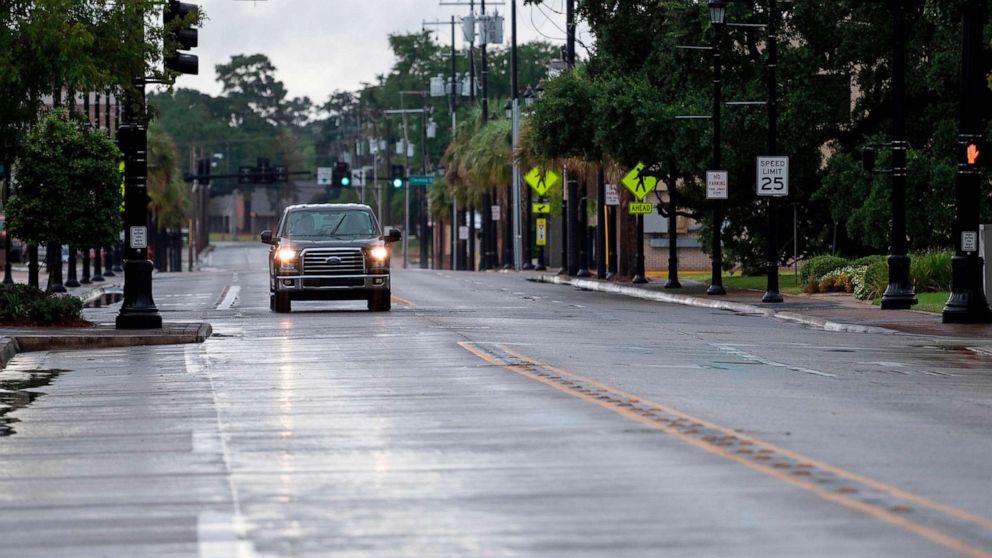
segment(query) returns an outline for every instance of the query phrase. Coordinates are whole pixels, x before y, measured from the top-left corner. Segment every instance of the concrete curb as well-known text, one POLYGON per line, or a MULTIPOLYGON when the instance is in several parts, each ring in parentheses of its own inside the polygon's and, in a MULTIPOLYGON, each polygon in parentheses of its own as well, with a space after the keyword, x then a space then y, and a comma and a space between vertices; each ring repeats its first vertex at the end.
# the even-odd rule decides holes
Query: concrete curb
POLYGON ((897 331, 880 327, 841 323, 793 312, 782 312, 769 308, 722 300, 706 299, 698 297, 654 291, 633 286, 586 279, 566 278, 542 275, 535 278, 528 278, 529 281, 552 284, 569 285, 579 289, 600 292, 604 292, 659 302, 729 311, 778 319, 835 332, 883 334, 897 334, 897 331))
POLYGON ((15 355, 24 352, 56 350, 76 350, 180 344, 202 343, 212 335, 212 326, 205 322, 166 322, 161 330, 116 330, 112 324, 104 324, 88 329, 60 329, 53 331, 35 329, 20 331, 7 331, 0 339, 0 368, 4 368, 15 355))

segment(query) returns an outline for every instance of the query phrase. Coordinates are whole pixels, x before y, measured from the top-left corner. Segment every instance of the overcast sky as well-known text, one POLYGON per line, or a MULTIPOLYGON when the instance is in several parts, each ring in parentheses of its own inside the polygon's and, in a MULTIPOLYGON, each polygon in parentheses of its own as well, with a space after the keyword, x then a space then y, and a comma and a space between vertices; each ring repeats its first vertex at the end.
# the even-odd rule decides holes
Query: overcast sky
MULTIPOLYGON (((450 20, 451 15, 468 14, 468 6, 439 6, 439 0, 191 0, 204 7, 208 18, 200 31, 200 45, 195 51, 200 60, 200 76, 180 76, 176 86, 197 89, 215 95, 220 93, 220 86, 215 80, 214 65, 228 61, 233 54, 265 53, 272 60, 291 97, 307 95, 319 103, 335 90, 355 90, 364 82, 372 82, 377 74, 388 73, 393 61, 388 42, 388 34, 420 31, 423 21, 450 20)), ((518 24, 519 42, 542 39, 557 43, 564 43, 564 0, 546 0, 540 8, 518 5, 518 24)), ((441 44, 450 46, 450 26, 433 27, 441 44)), ((494 8, 507 17, 505 40, 509 44, 509 0, 505 4, 494 8)), ((588 31, 580 25, 579 40, 589 42, 588 31)), ((487 2, 487 13, 494 9, 491 2, 487 2)), ((463 46, 459 30, 457 44, 463 46)), ((578 46, 580 58, 585 52, 578 46)))

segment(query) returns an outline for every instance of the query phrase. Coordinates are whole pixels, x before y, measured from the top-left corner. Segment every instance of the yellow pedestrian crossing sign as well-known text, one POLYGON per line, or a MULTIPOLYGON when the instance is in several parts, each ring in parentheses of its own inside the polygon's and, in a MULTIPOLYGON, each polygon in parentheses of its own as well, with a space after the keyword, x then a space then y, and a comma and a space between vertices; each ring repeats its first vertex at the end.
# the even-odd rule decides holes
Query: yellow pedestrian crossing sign
POLYGON ((539 196, 544 196, 551 188, 557 184, 560 178, 557 174, 550 170, 547 171, 542 174, 542 169, 538 167, 534 167, 528 174, 524 176, 524 180, 535 190, 539 196))
POLYGON ((643 200, 648 193, 655 190, 657 183, 657 178, 652 176, 647 176, 643 174, 645 167, 644 163, 638 163, 621 181, 634 195, 639 200, 643 200))
POLYGON ((532 203, 532 212, 535 214, 550 214, 551 210, 551 203, 532 203))

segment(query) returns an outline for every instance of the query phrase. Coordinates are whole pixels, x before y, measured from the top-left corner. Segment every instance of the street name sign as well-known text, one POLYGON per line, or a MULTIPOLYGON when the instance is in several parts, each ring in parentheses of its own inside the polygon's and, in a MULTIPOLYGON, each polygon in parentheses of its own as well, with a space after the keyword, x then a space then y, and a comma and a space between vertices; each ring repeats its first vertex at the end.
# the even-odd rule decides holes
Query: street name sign
POLYGON ((537 214, 550 214, 551 210, 551 203, 532 203, 532 213, 537 214))
POLYGON ((639 200, 643 200, 648 193, 655 190, 657 183, 657 178, 652 176, 645 176, 643 173, 645 167, 644 163, 638 163, 621 181, 634 195, 639 200))
POLYGON ((501 206, 497 205, 491 205, 491 216, 492 220, 497 221, 501 220, 501 206))
POLYGON ((332 185, 332 177, 333 169, 330 167, 318 167, 317 172, 317 181, 318 185, 327 186, 332 185))
POLYGON ((459 234, 459 240, 469 240, 469 227, 464 225, 460 225, 458 230, 459 234))
POLYGON ((724 200, 728 199, 728 193, 729 173, 726 171, 706 171, 706 199, 717 200, 724 200))
POLYGON ((620 201, 618 187, 616 184, 606 184, 605 194, 605 205, 610 206, 620 206, 620 201))
POLYGON ((651 203, 645 202, 633 202, 628 205, 629 213, 631 215, 643 215, 650 214, 654 211, 654 207, 651 203))
POLYGON ((543 172, 540 167, 533 167, 523 179, 530 185, 539 196, 544 196, 551 188, 557 184, 560 179, 559 175, 550 170, 543 172))
POLYGON ((547 219, 543 218, 537 218, 536 221, 536 246, 547 246, 547 219))
POLYGON ((409 186, 429 186, 433 185, 435 178, 434 176, 426 175, 411 175, 408 180, 409 186))
POLYGON ((756 192, 758 196, 771 197, 787 197, 789 192, 789 156, 775 156, 773 157, 757 157, 757 171, 756 192))

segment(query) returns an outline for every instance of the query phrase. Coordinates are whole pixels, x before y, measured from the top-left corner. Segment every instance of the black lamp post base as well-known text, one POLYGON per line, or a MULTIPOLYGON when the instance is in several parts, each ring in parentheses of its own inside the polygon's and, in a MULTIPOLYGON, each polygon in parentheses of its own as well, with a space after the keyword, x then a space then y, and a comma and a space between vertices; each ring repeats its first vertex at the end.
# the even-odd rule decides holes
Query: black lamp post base
POLYGON ((983 259, 978 257, 954 256, 952 260, 952 291, 942 313, 942 323, 976 324, 981 323, 992 323, 992 314, 983 291, 982 276, 983 259))
POLYGON ((529 271, 530 270, 535 270, 536 268, 533 263, 528 262, 523 265, 521 269, 529 271))
POLYGON ((909 309, 918 303, 915 293, 910 283, 910 258, 905 255, 890 255, 887 260, 890 281, 882 296, 881 309, 886 310, 900 310, 909 309))
POLYGON ((707 295, 727 295, 725 288, 721 285, 711 285, 707 290, 707 295))
POLYGON ((783 303, 784 299, 778 291, 774 291, 768 290, 764 295, 762 299, 762 303, 783 303))
POLYGON ((149 261, 133 261, 127 260, 124 265, 125 282, 124 287, 124 298, 121 310, 116 319, 116 329, 162 329, 162 318, 155 305, 152 295, 152 276, 153 264, 149 261))
POLYGON ((645 284, 649 283, 649 281, 644 275, 638 274, 633 277, 632 282, 634 284, 645 284))
POLYGON ((539 264, 535 265, 533 269, 536 271, 545 271, 547 270, 546 266, 542 263, 537 263, 539 264))
POLYGON ((683 287, 676 277, 676 279, 669 278, 664 286, 665 289, 680 289, 683 287))
POLYGON ((587 269, 585 268, 581 268, 576 272, 576 277, 583 278, 587 278, 592 276, 591 272, 587 269))
POLYGON ((567 275, 567 268, 565 267, 563 267, 555 274, 560 276, 564 275, 567 275))
POLYGON ((13 284, 14 282, 12 276, 12 264, 6 263, 4 267, 4 273, 3 284, 13 284))

